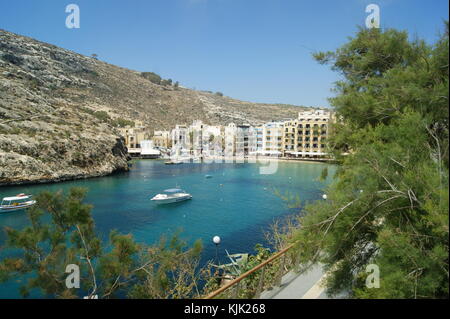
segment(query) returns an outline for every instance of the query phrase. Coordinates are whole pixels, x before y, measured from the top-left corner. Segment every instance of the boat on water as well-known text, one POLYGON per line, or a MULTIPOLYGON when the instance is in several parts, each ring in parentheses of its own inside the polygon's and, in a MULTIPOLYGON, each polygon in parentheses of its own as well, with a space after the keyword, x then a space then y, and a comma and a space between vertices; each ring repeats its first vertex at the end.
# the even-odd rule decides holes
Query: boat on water
POLYGON ((30 199, 32 195, 18 194, 18 195, 11 197, 4 197, 0 205, 0 213, 9 212, 25 209, 30 207, 36 204, 36 200, 32 200, 30 199))
POLYGON ((182 164, 182 161, 178 160, 168 160, 170 161, 166 161, 165 164, 166 165, 175 165, 182 164))
POLYGON ((154 198, 150 199, 158 204, 166 204, 184 201, 187 200, 192 199, 192 195, 188 193, 181 189, 175 188, 173 189, 168 189, 164 191, 164 192, 153 197, 154 198))
POLYGON ((212 178, 212 175, 205 175, 205 178, 208 179, 212 178))
POLYGON ((217 269, 218 278, 220 281, 220 287, 228 283, 243 274, 248 267, 249 254, 245 253, 234 254, 230 255, 226 249, 225 251, 227 256, 231 262, 227 264, 223 264, 219 265, 211 264, 211 266, 217 269))

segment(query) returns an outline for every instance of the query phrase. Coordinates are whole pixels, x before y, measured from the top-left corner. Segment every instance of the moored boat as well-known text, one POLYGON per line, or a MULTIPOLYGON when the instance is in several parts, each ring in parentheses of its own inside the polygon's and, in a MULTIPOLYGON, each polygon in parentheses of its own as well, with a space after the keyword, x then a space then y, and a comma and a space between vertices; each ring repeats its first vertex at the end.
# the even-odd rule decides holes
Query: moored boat
POLYGON ((30 207, 36 204, 36 200, 32 200, 30 199, 32 195, 18 194, 18 195, 11 197, 4 197, 0 205, 0 213, 9 212, 25 209, 30 207))
POLYGON ((182 164, 182 161, 176 160, 169 160, 171 161, 166 161, 165 164, 168 165, 173 165, 182 164))
POLYGON ((187 200, 192 199, 192 195, 188 193, 181 189, 175 188, 173 189, 168 189, 164 191, 164 192, 153 197, 154 198, 150 199, 158 204, 166 204, 184 201, 187 200))

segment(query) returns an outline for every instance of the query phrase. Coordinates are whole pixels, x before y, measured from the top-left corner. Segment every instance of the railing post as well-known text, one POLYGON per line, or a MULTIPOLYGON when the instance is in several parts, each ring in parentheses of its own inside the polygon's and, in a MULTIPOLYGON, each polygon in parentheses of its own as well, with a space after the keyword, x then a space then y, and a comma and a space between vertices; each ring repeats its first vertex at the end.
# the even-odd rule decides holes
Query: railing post
POLYGON ((265 266, 263 266, 261 270, 260 280, 259 281, 256 293, 255 294, 254 299, 259 299, 262 291, 263 289, 264 282, 265 270, 265 266))
POLYGON ((284 269, 286 260, 286 254, 284 254, 280 265, 279 272, 276 279, 275 284, 276 286, 280 286, 281 284, 282 278, 284 273, 284 269))

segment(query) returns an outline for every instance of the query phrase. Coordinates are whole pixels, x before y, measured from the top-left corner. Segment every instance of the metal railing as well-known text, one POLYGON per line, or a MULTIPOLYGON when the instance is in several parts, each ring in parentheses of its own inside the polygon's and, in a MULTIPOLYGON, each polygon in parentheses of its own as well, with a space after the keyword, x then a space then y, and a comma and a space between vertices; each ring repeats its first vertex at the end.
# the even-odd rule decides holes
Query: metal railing
POLYGON ((241 282, 248 277, 261 269, 261 273, 255 295, 253 297, 254 299, 258 299, 263 291, 264 287, 265 274, 266 266, 270 264, 281 257, 283 257, 280 264, 279 269, 274 284, 280 286, 282 278, 285 274, 286 257, 286 253, 295 245, 291 244, 266 260, 243 274, 211 293, 202 299, 210 299, 214 298, 223 293, 229 289, 234 286, 234 290, 232 296, 233 299, 236 299, 239 295, 241 282))

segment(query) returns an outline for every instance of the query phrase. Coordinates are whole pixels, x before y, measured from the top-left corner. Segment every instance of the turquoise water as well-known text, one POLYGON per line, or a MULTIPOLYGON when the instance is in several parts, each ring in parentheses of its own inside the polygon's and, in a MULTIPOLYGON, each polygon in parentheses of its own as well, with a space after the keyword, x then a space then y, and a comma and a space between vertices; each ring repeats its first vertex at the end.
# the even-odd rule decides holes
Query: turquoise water
MULTIPOLYGON (((137 241, 149 244, 156 243, 163 234, 170 234, 182 229, 181 237, 191 243, 200 237, 204 244, 203 262, 215 258, 215 248, 211 237, 218 235, 222 240, 219 250, 219 259, 225 261, 225 248, 230 253, 252 252, 256 243, 265 243, 264 232, 278 218, 297 212, 299 209, 289 209, 286 203, 274 193, 275 189, 282 193, 298 194, 303 203, 307 201, 320 200, 325 184, 330 181, 335 169, 333 165, 319 163, 279 162, 277 172, 271 175, 260 175, 260 164, 237 164, 215 163, 205 164, 195 163, 176 165, 164 165, 163 161, 153 160, 144 160, 135 162, 130 172, 105 177, 51 184, 0 188, 0 197, 10 196, 19 193, 36 194, 43 190, 66 190, 75 186, 88 188, 89 192, 86 201, 94 205, 92 213, 96 223, 96 229, 103 238, 107 238, 109 231, 115 229, 122 233, 132 233, 137 241), (165 189, 177 187, 184 189, 193 195, 193 200, 163 206, 159 206, 150 201, 151 197, 165 189), (317 180, 324 167, 328 167, 329 177, 325 183, 317 180), (208 174, 213 178, 204 178, 208 174)), ((0 229, 6 226, 20 229, 28 224, 25 212, 0 213, 0 229)), ((17 297, 17 284, 13 282, 0 285, 0 298, 17 297)), ((5 242, 5 233, 0 232, 0 246, 5 242)))

